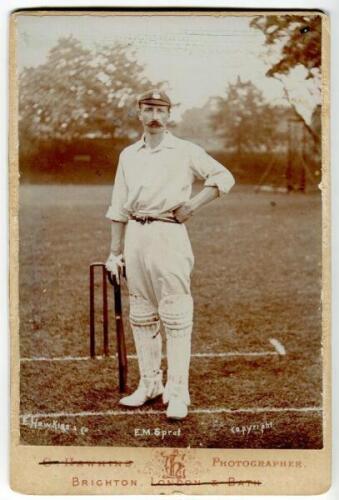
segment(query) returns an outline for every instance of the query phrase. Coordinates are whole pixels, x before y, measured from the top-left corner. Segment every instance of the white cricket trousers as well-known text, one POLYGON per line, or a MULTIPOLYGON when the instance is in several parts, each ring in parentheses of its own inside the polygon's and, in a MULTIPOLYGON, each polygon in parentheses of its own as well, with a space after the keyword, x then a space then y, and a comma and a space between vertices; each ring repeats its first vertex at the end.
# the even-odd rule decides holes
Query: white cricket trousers
POLYGON ((190 277, 195 261, 185 225, 158 221, 142 224, 131 219, 127 225, 125 236, 124 255, 130 302, 130 320, 139 364, 140 382, 147 390, 149 397, 159 393, 159 389, 162 385, 161 357, 162 345, 160 330, 160 320, 163 324, 166 336, 167 360, 167 380, 162 400, 167 403, 171 397, 177 397, 190 405, 189 386, 189 369, 191 349, 191 339, 193 320, 193 302, 190 290, 190 277))

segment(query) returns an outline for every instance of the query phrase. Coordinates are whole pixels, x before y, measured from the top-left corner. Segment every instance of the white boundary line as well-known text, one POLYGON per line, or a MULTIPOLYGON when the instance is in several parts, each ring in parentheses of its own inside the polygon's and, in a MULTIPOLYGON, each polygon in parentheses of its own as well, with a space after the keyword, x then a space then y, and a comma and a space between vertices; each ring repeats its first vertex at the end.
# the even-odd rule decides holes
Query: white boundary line
MULTIPOLYGON (((260 352, 240 352, 202 353, 192 353, 190 357, 203 358, 226 357, 249 357, 272 356, 276 356, 279 354, 275 351, 264 351, 260 352)), ((29 358, 27 357, 19 359, 21 363, 32 362, 57 362, 80 361, 85 361, 93 359, 88 356, 66 356, 62 357, 35 357, 29 358)), ((96 356, 93 360, 113 359, 117 358, 117 355, 111 355, 107 357, 101 356, 96 356)), ((137 359, 137 356, 133 354, 134 355, 127 355, 127 359, 137 359)), ((164 360, 166 356, 163 355, 162 357, 164 360)))
MULTIPOLYGON (((243 352, 223 352, 217 353, 213 352, 197 353, 192 353, 191 358, 206 358, 239 357, 253 357, 272 356, 285 355, 286 351, 283 345, 277 340, 272 337, 269 341, 275 349, 274 351, 265 351, 243 352)), ((33 362, 57 362, 80 361, 87 361, 92 359, 88 356, 63 356, 59 357, 25 357, 20 359, 20 363, 33 362)), ((137 359, 136 354, 127 355, 127 359, 137 359)), ((96 356, 95 360, 108 359, 103 356, 96 356)), ((115 359, 118 355, 111 355, 109 358, 115 359)), ((165 359, 164 354, 161 358, 165 359)))
MULTIPOLYGON (((31 413, 21 414, 20 417, 23 420, 43 418, 57 418, 66 417, 70 418, 83 417, 108 416, 125 416, 148 415, 161 415, 167 412, 164 410, 158 410, 150 409, 146 410, 134 409, 132 410, 111 410, 94 412, 88 411, 71 413, 71 412, 38 413, 31 413)), ((321 407, 313 407, 295 408, 291 407, 283 408, 276 407, 250 408, 244 408, 234 409, 222 407, 220 408, 194 408, 189 411, 190 414, 219 414, 224 413, 229 414, 248 413, 252 414, 259 413, 319 413, 323 411, 321 407)))

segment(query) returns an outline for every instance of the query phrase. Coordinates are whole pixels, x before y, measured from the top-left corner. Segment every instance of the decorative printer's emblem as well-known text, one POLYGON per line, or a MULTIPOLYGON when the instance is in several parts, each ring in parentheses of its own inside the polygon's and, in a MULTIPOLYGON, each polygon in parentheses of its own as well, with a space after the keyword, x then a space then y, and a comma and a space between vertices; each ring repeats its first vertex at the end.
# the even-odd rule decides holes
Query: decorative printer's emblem
POLYGON ((164 470, 163 479, 183 479, 186 477, 185 472, 185 465, 183 461, 186 456, 178 450, 174 450, 169 453, 162 452, 161 454, 164 459, 164 470))

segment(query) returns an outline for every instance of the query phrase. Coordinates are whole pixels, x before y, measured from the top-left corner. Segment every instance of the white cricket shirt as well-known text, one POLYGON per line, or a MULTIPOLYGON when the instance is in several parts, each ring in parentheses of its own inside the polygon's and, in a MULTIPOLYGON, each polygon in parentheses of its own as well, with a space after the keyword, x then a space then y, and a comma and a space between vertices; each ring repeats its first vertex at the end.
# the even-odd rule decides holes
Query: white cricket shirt
POLYGON ((191 142, 177 138, 167 130, 160 144, 154 149, 149 148, 144 141, 144 136, 137 142, 123 150, 120 155, 113 190, 111 204, 106 214, 109 219, 126 223, 130 214, 157 216, 175 209, 190 198, 193 183, 196 178, 205 180, 204 186, 214 186, 218 188, 220 194, 228 192, 234 184, 233 175, 222 165, 205 152, 203 148, 191 142))

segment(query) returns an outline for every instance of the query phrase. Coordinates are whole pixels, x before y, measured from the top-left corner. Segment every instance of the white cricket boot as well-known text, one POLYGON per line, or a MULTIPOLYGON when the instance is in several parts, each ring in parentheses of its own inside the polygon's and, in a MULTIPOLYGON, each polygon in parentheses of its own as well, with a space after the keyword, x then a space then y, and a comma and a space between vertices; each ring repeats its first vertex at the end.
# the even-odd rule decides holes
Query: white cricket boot
POLYGON ((140 379, 138 387, 131 395, 122 398, 119 403, 125 406, 134 407, 142 406, 146 402, 159 396, 163 393, 164 389, 162 381, 161 359, 162 341, 160 331, 160 322, 157 321, 147 325, 142 325, 131 324, 137 355, 140 375, 140 379))
POLYGON ((159 373, 154 377, 150 378, 142 377, 140 380, 138 388, 130 395, 122 398, 119 402, 122 405, 132 407, 137 407, 141 406, 148 401, 154 399, 163 394, 164 388, 162 381, 162 370, 159 370, 159 373))
POLYGON ((181 399, 180 398, 171 396, 169 400, 169 402, 166 413, 167 418, 171 419, 180 420, 186 417, 188 413, 188 405, 181 399))

